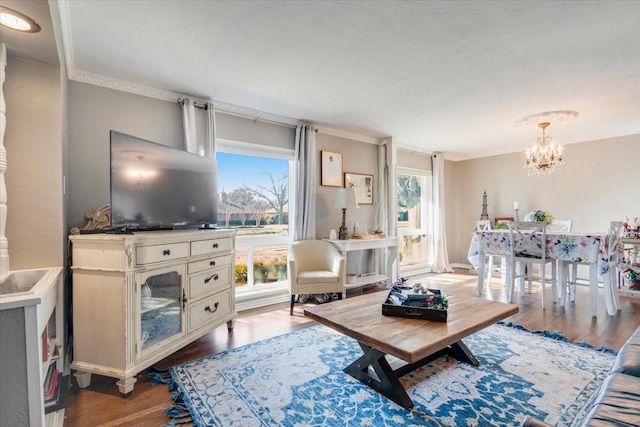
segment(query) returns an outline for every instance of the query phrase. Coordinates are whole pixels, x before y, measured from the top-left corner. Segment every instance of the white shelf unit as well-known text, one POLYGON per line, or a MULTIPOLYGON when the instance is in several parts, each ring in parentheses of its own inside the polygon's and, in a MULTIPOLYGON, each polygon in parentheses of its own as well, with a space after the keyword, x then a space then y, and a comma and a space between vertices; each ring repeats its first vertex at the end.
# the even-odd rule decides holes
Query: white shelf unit
MULTIPOLYGON (((634 262, 638 260, 640 251, 640 238, 622 238, 620 241, 625 251, 629 251, 630 256, 634 262)), ((628 289, 623 283, 619 290, 619 295, 629 297, 640 298, 640 290, 628 289)), ((624 280, 625 284, 628 281, 624 280)))
POLYGON ((45 417, 45 399, 43 390, 48 369, 53 364, 61 374, 64 369, 64 319, 62 267, 13 271, 2 279, 3 287, 0 296, 0 342, 0 364, 2 364, 3 380, 0 395, 3 410, 2 417, 2 425, 27 425, 31 427, 51 426, 58 425, 53 417, 45 417), (45 355, 45 344, 44 333, 50 348, 45 355))

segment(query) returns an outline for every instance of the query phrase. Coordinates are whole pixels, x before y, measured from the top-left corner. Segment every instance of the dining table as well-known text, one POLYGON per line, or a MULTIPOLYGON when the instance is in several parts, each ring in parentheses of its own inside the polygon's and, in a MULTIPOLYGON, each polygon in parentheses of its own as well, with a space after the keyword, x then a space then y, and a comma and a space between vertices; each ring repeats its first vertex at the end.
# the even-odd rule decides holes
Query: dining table
MULTIPOLYGON (((615 315, 619 307, 609 272, 611 268, 615 268, 609 258, 607 248, 607 232, 590 232, 546 231, 546 249, 545 256, 554 259, 557 263, 558 278, 557 289, 561 290, 560 295, 560 305, 564 306, 566 302, 566 288, 561 285, 566 284, 569 263, 578 263, 588 265, 591 309, 593 317, 597 317, 599 278, 602 279, 604 290, 606 308, 609 315, 615 315)), ((467 258, 473 267, 478 270, 478 292, 481 296, 484 287, 485 255, 496 255, 508 260, 511 256, 511 247, 509 230, 501 229, 479 230, 473 233, 467 258)), ((526 253, 528 249, 531 254, 540 253, 538 245, 539 239, 530 239, 524 234, 514 234, 514 239, 523 239, 516 244, 526 253)), ((558 295, 553 295, 553 301, 556 302, 558 295)))

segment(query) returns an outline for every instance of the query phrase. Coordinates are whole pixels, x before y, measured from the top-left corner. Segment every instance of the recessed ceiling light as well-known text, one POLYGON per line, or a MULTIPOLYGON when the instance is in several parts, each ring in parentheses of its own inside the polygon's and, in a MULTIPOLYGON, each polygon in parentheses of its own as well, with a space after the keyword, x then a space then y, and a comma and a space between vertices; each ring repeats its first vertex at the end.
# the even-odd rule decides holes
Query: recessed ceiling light
POLYGON ((12 29, 24 32, 36 33, 41 30, 40 26, 31 18, 21 13, 6 7, 0 6, 0 25, 8 27, 12 29))

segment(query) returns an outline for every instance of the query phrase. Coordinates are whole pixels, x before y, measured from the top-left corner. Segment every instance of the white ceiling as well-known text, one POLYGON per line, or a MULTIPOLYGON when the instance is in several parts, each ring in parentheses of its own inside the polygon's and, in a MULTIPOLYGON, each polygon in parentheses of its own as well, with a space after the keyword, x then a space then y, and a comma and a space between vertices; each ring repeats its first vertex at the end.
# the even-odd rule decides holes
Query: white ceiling
MULTIPOLYGON (((520 117, 545 111, 576 110, 581 115, 563 126, 550 126, 546 132, 562 144, 640 133, 640 1, 206 1, 138 1, 60 0, 54 4, 59 7, 68 74, 74 80, 140 85, 142 92, 151 88, 167 93, 191 95, 292 118, 308 120, 325 127, 372 137, 394 136, 400 144, 446 153, 448 158, 459 159, 516 151, 527 148, 540 133, 535 125, 525 129, 513 125, 520 117)), ((29 6, 43 1, 1 1, 29 6)))

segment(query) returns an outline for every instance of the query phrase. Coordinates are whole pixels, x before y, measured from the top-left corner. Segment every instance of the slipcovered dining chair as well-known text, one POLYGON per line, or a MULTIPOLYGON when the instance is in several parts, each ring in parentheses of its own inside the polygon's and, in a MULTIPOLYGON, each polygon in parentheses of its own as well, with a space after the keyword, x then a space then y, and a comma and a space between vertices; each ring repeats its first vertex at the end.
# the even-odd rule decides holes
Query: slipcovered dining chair
MULTIPOLYGON (((541 304, 543 309, 545 309, 545 300, 544 296, 546 279, 545 268, 547 263, 551 263, 552 273, 551 277, 553 301, 555 302, 557 298, 556 277, 556 265, 555 260, 546 256, 546 222, 519 222, 511 221, 509 224, 509 235, 511 251, 509 260, 510 264, 510 280, 508 292, 508 302, 512 302, 515 280, 518 279, 520 284, 520 293, 524 292, 524 285, 525 267, 530 271, 533 264, 540 264, 540 282, 541 304)), ((532 278, 529 274, 528 281, 528 291, 532 292, 532 278)))
MULTIPOLYGON (((609 264, 608 279, 604 284, 604 292, 608 315, 612 315, 621 308, 618 291, 617 266, 618 262, 623 255, 621 241, 622 225, 622 221, 611 221, 605 241, 606 254, 601 256, 609 264)), ((576 277, 574 273, 572 281, 567 278, 559 287, 561 296, 565 294, 567 286, 575 286, 576 277)), ((597 318, 597 312, 593 307, 597 307, 597 293, 591 293, 592 316, 597 318)), ((576 261, 574 262, 564 262, 564 268, 568 270, 568 265, 576 266, 585 263, 576 261)), ((589 284, 597 288, 597 277, 590 277, 590 283, 593 279, 594 282, 589 284)))
POLYGON ((337 294, 338 299, 342 299, 346 274, 345 259, 332 244, 321 240, 301 240, 290 244, 288 252, 288 279, 291 298, 290 315, 292 315, 296 296, 310 294, 337 294))
MULTIPOLYGON (((571 232, 572 228, 572 224, 573 220, 557 220, 555 218, 547 228, 547 232, 571 232)), ((575 302, 576 288, 577 272, 578 264, 572 262, 571 266, 572 268, 569 275, 567 276, 569 281, 572 284, 566 288, 569 293, 570 301, 575 302)))
MULTIPOLYGON (((492 275, 494 267, 494 255, 485 255, 485 266, 487 270, 487 283, 490 284, 492 279, 492 275)), ((484 231, 492 229, 491 222, 490 220, 476 220, 476 226, 475 231, 484 231)), ((481 285, 484 286, 484 284, 481 285)))

